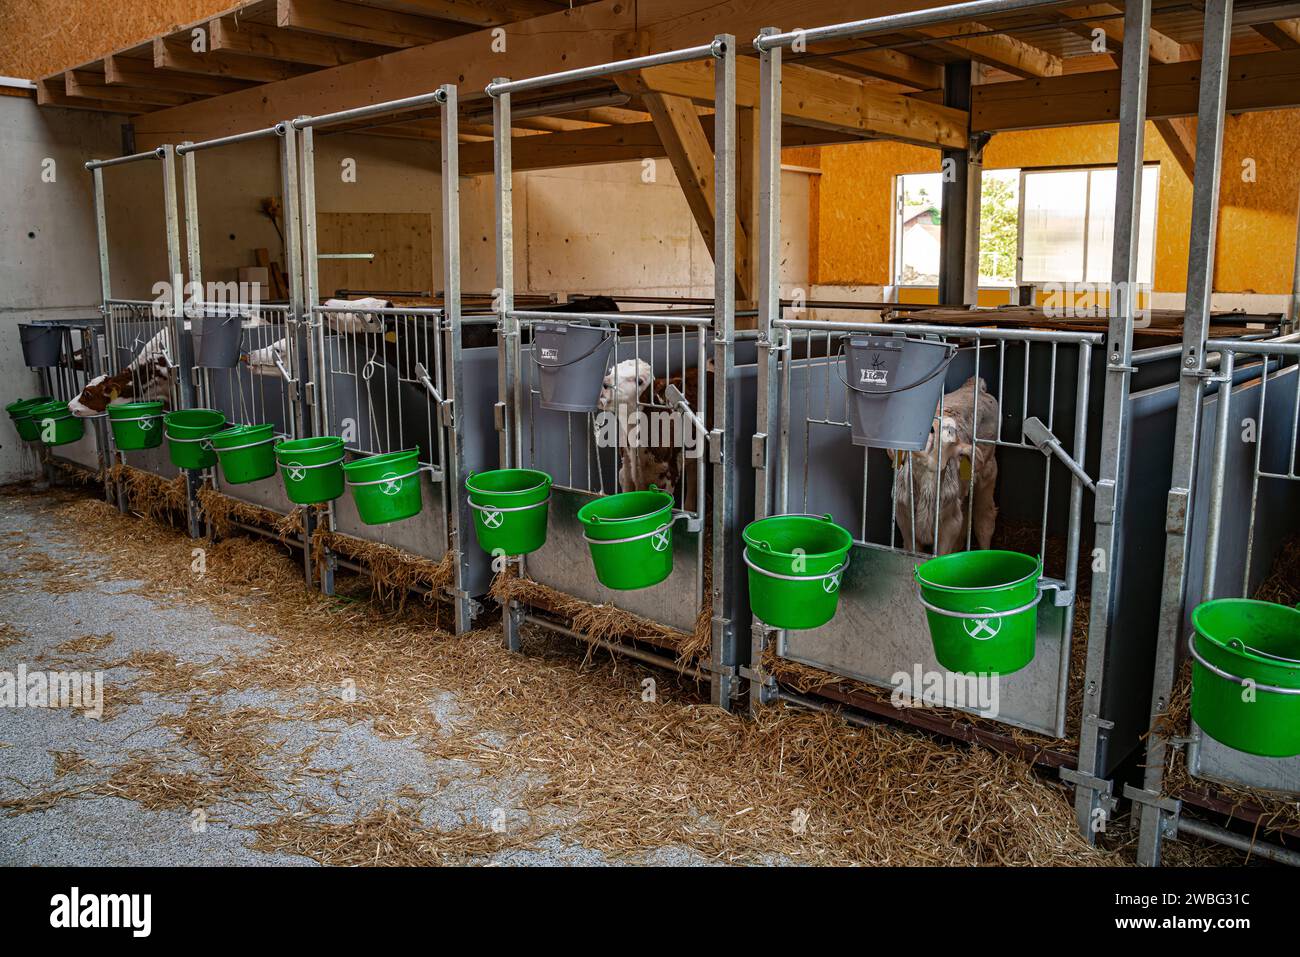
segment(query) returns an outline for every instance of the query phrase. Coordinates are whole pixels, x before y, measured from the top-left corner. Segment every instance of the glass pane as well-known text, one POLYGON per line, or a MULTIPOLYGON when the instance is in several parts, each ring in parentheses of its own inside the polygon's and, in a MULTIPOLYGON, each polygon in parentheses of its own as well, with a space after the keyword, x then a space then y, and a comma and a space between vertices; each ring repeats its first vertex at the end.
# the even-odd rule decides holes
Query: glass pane
MULTIPOLYGON (((1088 234, 1087 281, 1107 283, 1111 280, 1113 250, 1116 173, 1114 169, 1092 171, 1089 198, 1090 205, 1088 234)), ((1138 281, 1150 285, 1153 281, 1154 241, 1158 199, 1158 166, 1145 166, 1143 170, 1142 205, 1140 216, 1138 247, 1138 281)))
POLYGON ((1027 282, 1080 282, 1084 272, 1084 226, 1088 197, 1088 171, 1053 171, 1026 174, 1024 180, 1024 254, 1021 277, 1027 282))
POLYGON ((1014 284, 1018 236, 1019 170, 986 170, 982 175, 979 267, 979 285, 984 286, 1009 286, 1014 284))
POLYGON ((899 217, 896 233, 899 249, 897 283, 901 285, 936 286, 938 282, 940 255, 940 229, 942 209, 942 193, 941 174, 936 173, 899 176, 899 217))

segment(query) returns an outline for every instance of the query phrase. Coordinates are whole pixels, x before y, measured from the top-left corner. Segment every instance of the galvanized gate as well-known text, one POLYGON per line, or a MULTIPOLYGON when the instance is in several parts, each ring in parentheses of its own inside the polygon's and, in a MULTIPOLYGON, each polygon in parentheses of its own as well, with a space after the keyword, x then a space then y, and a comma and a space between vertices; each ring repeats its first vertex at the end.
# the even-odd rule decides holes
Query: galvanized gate
MULTIPOLYGON (((735 361, 735 41, 721 35, 708 45, 521 80, 495 79, 486 90, 493 99, 497 229, 497 286, 501 365, 499 400, 500 457, 504 466, 543 469, 553 477, 547 542, 539 551, 519 559, 519 574, 586 603, 611 605, 688 636, 707 628, 707 656, 685 669, 709 681, 713 703, 730 709, 738 686, 737 595, 733 586, 734 558, 727 545, 736 538, 738 474, 733 465, 742 443, 736 428, 741 385, 735 361), (660 65, 710 61, 714 68, 715 293, 710 314, 669 310, 619 312, 535 311, 515 307, 511 118, 515 96, 660 65), (602 441, 594 414, 542 408, 535 336, 540 324, 559 322, 604 326, 614 342, 606 374, 605 422, 629 418, 661 424, 675 436, 692 435, 691 448, 677 438, 657 443, 673 446, 668 455, 673 497, 673 572, 664 582, 637 591, 611 591, 597 583, 576 511, 588 500, 605 494, 646 487, 624 425, 605 429, 602 441), (631 393, 619 399, 618 387, 625 380, 631 393)), ((504 618, 506 646, 518 651, 524 621, 567 634, 571 630, 511 599, 504 618)), ((595 643, 654 663, 684 667, 675 655, 599 640, 595 643)))
MULTIPOLYGON (((342 436, 348 453, 357 456, 417 449, 419 478, 426 503, 435 504, 408 521, 379 526, 364 525, 349 495, 332 502, 327 519, 330 529, 435 560, 451 555, 454 571, 450 597, 454 600, 457 632, 470 629, 479 607, 474 598, 486 592, 490 579, 489 561, 473 542, 463 484, 472 469, 490 467, 491 401, 490 384, 495 381, 495 349, 465 349, 461 307, 457 88, 447 84, 432 93, 316 117, 301 117, 291 124, 302 136, 304 299, 309 341, 306 377, 312 434, 342 436), (440 119, 443 286, 440 305, 429 307, 355 307, 323 304, 319 287, 318 208, 316 197, 315 135, 322 127, 342 127, 375 117, 397 118, 420 108, 437 108, 440 119)), ((326 549, 323 587, 332 588, 332 571, 339 559, 326 549)))

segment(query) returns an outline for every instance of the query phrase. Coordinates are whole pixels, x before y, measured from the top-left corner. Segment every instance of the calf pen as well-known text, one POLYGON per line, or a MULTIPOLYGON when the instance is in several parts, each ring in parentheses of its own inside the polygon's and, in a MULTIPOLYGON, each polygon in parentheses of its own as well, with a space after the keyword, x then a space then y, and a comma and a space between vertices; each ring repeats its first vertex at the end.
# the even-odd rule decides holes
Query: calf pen
MULTIPOLYGON (((506 646, 519 651, 524 623, 584 640, 590 645, 680 670, 709 683, 712 703, 730 710, 735 704, 745 599, 734 573, 739 491, 749 486, 742 459, 743 409, 752 409, 753 366, 747 377, 738 366, 735 328, 735 38, 720 35, 709 45, 522 80, 495 79, 487 89, 493 100, 500 370, 498 418, 502 467, 543 471, 551 479, 546 541, 528 555, 504 555, 494 593, 502 603, 506 646), (515 307, 511 116, 519 95, 664 64, 711 61, 714 69, 714 299, 708 312, 665 309, 638 312, 530 311, 515 307), (611 497, 657 486, 672 494, 653 499, 654 520, 643 529, 647 515, 614 518, 600 513, 616 502, 645 502, 611 497), (600 522, 626 521, 636 533, 602 532, 600 522)), ((506 513, 483 512, 495 523, 506 513)))
MULTIPOLYGON (((1269 685, 1267 677, 1250 677, 1207 660, 1213 628, 1193 623, 1193 609, 1214 599, 1255 598, 1289 608, 1300 604, 1300 474, 1300 371, 1297 335, 1261 341, 1209 339, 1206 353, 1221 357, 1200 409, 1198 427, 1180 432, 1179 447, 1198 464, 1188 511, 1186 592, 1172 627, 1161 628, 1144 783, 1125 792, 1142 810, 1139 861, 1158 865, 1164 840, 1187 835, 1245 849, 1258 856, 1300 866, 1300 854, 1266 840, 1300 841, 1300 753, 1281 754, 1267 742, 1270 732, 1286 731, 1274 722, 1257 726, 1250 716, 1251 704, 1264 703, 1296 726, 1298 720, 1289 703, 1300 695, 1298 688, 1269 685), (1240 700, 1205 708, 1218 725, 1212 737, 1193 719, 1195 694, 1210 702, 1226 693, 1240 700), (1243 835, 1189 816, 1187 807, 1245 822, 1249 832, 1243 835), (1193 691, 1193 662, 1200 666, 1193 691)), ((1293 651, 1273 659, 1282 670, 1300 668, 1300 655, 1293 651)), ((1251 644, 1248 632, 1235 629, 1221 637, 1251 644)), ((1166 580, 1164 597, 1177 601, 1177 582, 1166 580)))
MULTIPOLYGON (((404 590, 408 585, 453 601, 457 632, 471 628, 490 583, 489 559, 467 536, 470 523, 463 485, 471 472, 495 466, 492 420, 497 353, 493 346, 467 346, 461 299, 458 110, 455 86, 447 85, 430 94, 292 122, 302 135, 303 239, 309 342, 308 372, 312 435, 339 437, 352 461, 404 456, 401 465, 372 477, 348 477, 353 493, 330 501, 316 546, 323 588, 330 591, 338 565, 368 572, 377 585, 404 590), (387 122, 408 118, 412 110, 437 109, 441 125, 442 293, 425 297, 430 305, 360 306, 321 304, 318 261, 346 253, 320 252, 316 171, 317 136, 324 132, 346 130, 365 120, 387 122), (406 487, 411 506, 379 515, 363 514, 361 500, 375 489, 396 499, 406 487)), ((478 316, 468 324, 492 323, 492 317, 478 316)))

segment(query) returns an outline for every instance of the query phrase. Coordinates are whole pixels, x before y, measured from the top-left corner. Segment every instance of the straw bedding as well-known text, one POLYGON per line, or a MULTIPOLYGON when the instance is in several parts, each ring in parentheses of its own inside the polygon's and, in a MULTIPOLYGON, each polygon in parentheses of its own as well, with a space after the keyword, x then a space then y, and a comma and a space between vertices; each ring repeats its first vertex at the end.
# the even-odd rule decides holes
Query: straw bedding
POLYGON ((110 470, 110 479, 122 488, 128 509, 145 517, 161 521, 184 520, 188 507, 185 475, 179 475, 169 480, 155 474, 119 463, 110 470))
POLYGON ((978 747, 957 747, 890 726, 850 727, 834 715, 774 708, 749 721, 703 704, 692 681, 626 663, 595 669, 576 666, 571 643, 546 632, 525 632, 529 655, 505 653, 495 627, 453 638, 439 629, 440 608, 414 603, 401 614, 389 607, 305 591, 296 567, 274 542, 256 541, 209 564, 202 578, 189 572, 191 541, 173 530, 123 517, 104 503, 78 500, 52 512, 74 534, 97 529, 85 547, 103 553, 116 575, 145 579, 151 594, 173 594, 206 604, 214 615, 272 637, 258 649, 196 667, 156 654, 125 659, 138 675, 136 689, 190 696, 191 705, 171 728, 201 760, 195 769, 156 751, 138 753, 97 781, 2 803, 3 813, 25 813, 89 792, 121 796, 147 807, 195 808, 257 792, 262 764, 286 760, 268 729, 272 716, 254 711, 223 713, 210 699, 245 689, 277 690, 302 703, 290 717, 307 722, 329 717, 370 724, 378 735, 412 737, 431 759, 460 759, 487 775, 526 782, 509 816, 526 820, 500 834, 470 825, 459 831, 435 831, 421 824, 413 808, 385 806, 347 822, 294 813, 256 828, 256 847, 303 854, 323 863, 433 864, 476 858, 555 835, 616 857, 677 846, 722 862, 993 864, 1122 864, 1117 854, 1092 849, 1077 834, 1068 797, 1022 762, 978 747), (429 703, 450 691, 459 711, 453 727, 442 726, 429 703), (642 676, 655 675, 656 701, 643 700, 642 676), (338 694, 348 683, 356 688, 355 701, 338 694))
POLYGON ((404 608, 413 589, 422 592, 426 603, 434 602, 454 581, 454 557, 450 551, 438 561, 415 555, 386 544, 365 540, 327 529, 322 524, 313 535, 313 560, 318 568, 325 559, 325 548, 366 568, 374 599, 404 608))

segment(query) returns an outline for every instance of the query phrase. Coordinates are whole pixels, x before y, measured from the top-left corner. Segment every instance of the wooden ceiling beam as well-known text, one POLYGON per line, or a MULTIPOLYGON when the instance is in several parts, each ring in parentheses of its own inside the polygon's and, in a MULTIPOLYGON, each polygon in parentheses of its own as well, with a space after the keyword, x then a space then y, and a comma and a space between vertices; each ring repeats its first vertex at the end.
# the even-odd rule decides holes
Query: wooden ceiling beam
MULTIPOLYGON (((933 147, 966 148, 966 112, 894 93, 881 92, 865 81, 791 64, 782 70, 784 121, 862 134, 866 134, 933 147)), ((658 92, 710 103, 713 97, 713 64, 697 62, 654 67, 632 74, 622 74, 614 78, 624 90, 637 93, 658 92)), ((758 106, 758 61, 747 58, 736 61, 737 106, 752 109, 758 106)))
POLYGON ((122 102, 86 98, 67 95, 61 76, 42 78, 36 82, 37 102, 38 106, 55 107, 132 115, 139 113, 141 109, 122 102))
POLYGON ((402 48, 426 45, 471 32, 473 28, 419 16, 333 0, 276 0, 277 26, 333 37, 370 43, 392 48, 402 48))
POLYGON ((1153 120, 1153 125, 1178 164, 1190 181, 1194 182, 1196 146, 1195 127, 1195 120, 1189 117, 1173 117, 1153 120))
POLYGON ((366 5, 398 12, 469 25, 478 28, 499 25, 556 12, 568 5, 545 0, 364 0, 366 5))
MULTIPOLYGON (((972 90, 971 130, 979 132, 1055 127, 1119 121, 1120 71, 1107 71, 979 85, 972 90)), ((1233 113, 1300 107, 1300 50, 1259 53, 1231 57, 1228 67, 1227 110, 1233 113)), ((1197 114, 1200 61, 1184 61, 1177 63, 1152 65, 1149 72, 1147 114, 1151 120, 1197 114)))
POLYGON ((923 28, 909 32, 916 37, 930 38, 932 46, 950 53, 995 67, 1020 77, 1041 77, 1062 75, 1063 69, 1061 58, 1015 37, 994 32, 995 28, 972 22, 923 28))
POLYGON ((223 16, 209 21, 209 50, 323 67, 332 67, 380 55, 388 51, 389 47, 288 30, 231 16, 223 16))
MULTIPOLYGON (((1103 3, 1056 9, 1053 14, 1062 21, 1061 26, 1082 38, 1092 41, 1094 29, 1102 29, 1107 41, 1107 51, 1117 62, 1121 54, 1124 36, 1123 8, 1113 4, 1103 3)), ((1173 63, 1183 59, 1182 45, 1154 28, 1149 31, 1149 47, 1151 59, 1158 63, 1173 63)))
POLYGON ((254 86, 251 82, 218 77, 195 75, 154 69, 150 61, 113 54, 104 59, 104 75, 107 85, 168 90, 205 96, 216 96, 254 86))
POLYGON ((153 42, 153 61, 155 68, 185 73, 229 78, 264 83, 293 78, 309 72, 309 68, 300 65, 224 52, 197 53, 192 50, 188 41, 169 38, 156 38, 153 42))
MULTIPOLYGON (((829 68, 831 63, 842 63, 854 68, 860 74, 895 83, 913 90, 935 89, 942 86, 943 70, 941 66, 899 50, 875 49, 863 49, 864 41, 847 40, 818 43, 816 47, 816 57, 806 64, 815 68, 824 65, 829 68), (822 53, 835 54, 823 64, 822 53)), ((795 57, 788 62, 797 63, 799 58, 795 57)))
POLYGON ((1252 24, 1252 30, 1270 42, 1280 50, 1293 50, 1300 49, 1300 18, 1266 23, 1252 24))
POLYGON ((198 98, 192 94, 152 89, 141 89, 107 85, 104 75, 81 70, 70 70, 63 75, 66 96, 124 103, 144 111, 159 107, 176 106, 191 102, 198 98))

